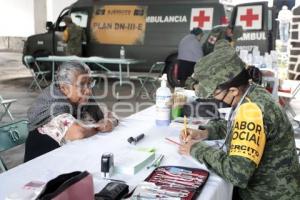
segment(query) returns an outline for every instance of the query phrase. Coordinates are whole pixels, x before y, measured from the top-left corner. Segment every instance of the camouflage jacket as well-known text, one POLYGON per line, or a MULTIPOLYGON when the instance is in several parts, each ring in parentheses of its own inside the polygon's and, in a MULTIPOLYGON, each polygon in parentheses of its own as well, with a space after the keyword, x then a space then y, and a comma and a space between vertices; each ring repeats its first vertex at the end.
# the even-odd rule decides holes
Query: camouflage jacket
POLYGON ((217 26, 212 29, 207 38, 203 44, 203 48, 202 46, 204 56, 209 54, 209 53, 213 52, 214 48, 215 42, 221 39, 226 39, 225 36, 226 26, 217 26))
POLYGON ((226 36, 226 32, 227 26, 222 25, 218 25, 218 26, 213 27, 208 36, 203 44, 203 52, 204 56, 209 54, 212 52, 213 52, 215 44, 218 40, 225 39, 231 42, 233 47, 238 38, 242 36, 243 32, 243 28, 240 26, 235 26, 232 31, 233 31, 233 35, 230 38, 226 36))
MULTIPOLYGON (((239 120, 235 115, 233 126, 226 143, 227 152, 209 146, 204 142, 200 142, 193 145, 190 154, 201 162, 204 162, 207 167, 238 188, 239 195, 242 199, 247 200, 271 199, 274 200, 300 200, 300 167, 298 158, 296 152, 294 134, 293 129, 285 113, 281 110, 280 106, 273 102, 272 98, 269 93, 262 88, 257 86, 248 96, 248 99, 243 102, 239 108, 237 114, 244 107, 251 101, 252 105, 256 106, 258 113, 261 113, 261 120, 251 118, 251 111, 246 109, 243 118, 247 123, 242 123, 238 124, 239 120), (254 129, 254 124, 260 129, 256 128, 260 135, 256 134, 250 130, 254 129), (256 153, 261 154, 258 160, 254 159, 256 153), (254 152, 253 157, 248 156, 254 152), (258 126, 260 120, 261 126, 258 126), (261 152, 255 152, 260 149, 261 152), (244 146, 248 147, 243 149, 244 146)), ((208 125, 209 139, 215 139, 224 138, 227 124, 222 121, 214 121, 208 125)))
MULTIPOLYGON (((238 72, 240 72, 246 65, 239 57, 236 53, 234 49, 230 45, 228 41, 224 40, 220 40, 216 43, 214 52, 200 59, 195 65, 194 72, 192 76, 187 79, 186 83, 187 89, 195 89, 196 96, 203 97, 207 96, 207 94, 204 94, 206 86, 211 83, 210 79, 211 75, 216 76, 216 83, 222 83, 228 80, 227 74, 231 72, 233 76, 238 72)), ((213 91, 207 91, 208 93, 213 91)))
POLYGON ((81 56, 82 52, 82 43, 85 39, 85 35, 83 29, 80 27, 74 24, 70 24, 66 29, 68 37, 67 38, 67 54, 70 55, 74 55, 81 56))

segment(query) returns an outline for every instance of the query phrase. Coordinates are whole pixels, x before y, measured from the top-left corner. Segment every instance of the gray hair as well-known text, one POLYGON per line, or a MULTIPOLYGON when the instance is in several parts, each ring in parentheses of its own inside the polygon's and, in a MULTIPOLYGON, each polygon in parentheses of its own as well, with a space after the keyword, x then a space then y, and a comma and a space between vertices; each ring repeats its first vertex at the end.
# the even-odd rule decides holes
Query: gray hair
POLYGON ((62 83, 67 83, 71 84, 76 80, 74 80, 76 75, 78 75, 85 74, 90 75, 91 71, 88 65, 85 64, 77 61, 68 61, 70 62, 65 62, 60 65, 58 71, 57 70, 56 80, 59 84, 62 83))

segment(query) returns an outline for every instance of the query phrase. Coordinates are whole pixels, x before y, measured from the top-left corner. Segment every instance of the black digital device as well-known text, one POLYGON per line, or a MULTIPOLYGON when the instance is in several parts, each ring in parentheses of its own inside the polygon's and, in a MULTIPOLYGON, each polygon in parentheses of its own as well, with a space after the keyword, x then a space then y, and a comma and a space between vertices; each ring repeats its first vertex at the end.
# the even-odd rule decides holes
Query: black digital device
POLYGON ((104 153, 101 158, 101 172, 103 177, 106 178, 111 176, 113 172, 114 163, 113 160, 113 154, 111 153, 104 153))
POLYGON ((145 135, 143 133, 135 137, 130 137, 126 140, 130 143, 131 143, 135 144, 139 141, 144 138, 145 135))
POLYGON ((129 188, 127 184, 120 182, 111 182, 107 184, 99 193, 95 194, 95 200, 119 200, 123 198, 129 192, 129 188))

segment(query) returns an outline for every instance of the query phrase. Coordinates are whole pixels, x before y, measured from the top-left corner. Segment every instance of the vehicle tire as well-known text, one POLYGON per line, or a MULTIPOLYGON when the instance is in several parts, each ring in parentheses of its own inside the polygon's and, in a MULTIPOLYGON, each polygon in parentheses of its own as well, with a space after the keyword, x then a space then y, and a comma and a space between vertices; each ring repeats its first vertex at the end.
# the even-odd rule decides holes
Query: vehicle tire
POLYGON ((164 73, 166 73, 168 78, 168 82, 171 87, 176 87, 180 86, 180 83, 177 78, 178 71, 177 54, 175 55, 174 53, 166 62, 166 67, 164 73))

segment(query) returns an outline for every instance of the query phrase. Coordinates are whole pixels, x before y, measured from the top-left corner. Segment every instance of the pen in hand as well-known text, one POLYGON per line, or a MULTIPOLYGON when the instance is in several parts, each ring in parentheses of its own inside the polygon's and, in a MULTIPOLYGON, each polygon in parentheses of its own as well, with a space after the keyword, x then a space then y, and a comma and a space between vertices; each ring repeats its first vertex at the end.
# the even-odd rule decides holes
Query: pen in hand
POLYGON ((185 136, 184 141, 186 142, 188 141, 186 141, 188 136, 187 129, 187 118, 185 114, 184 117, 184 138, 185 136))

